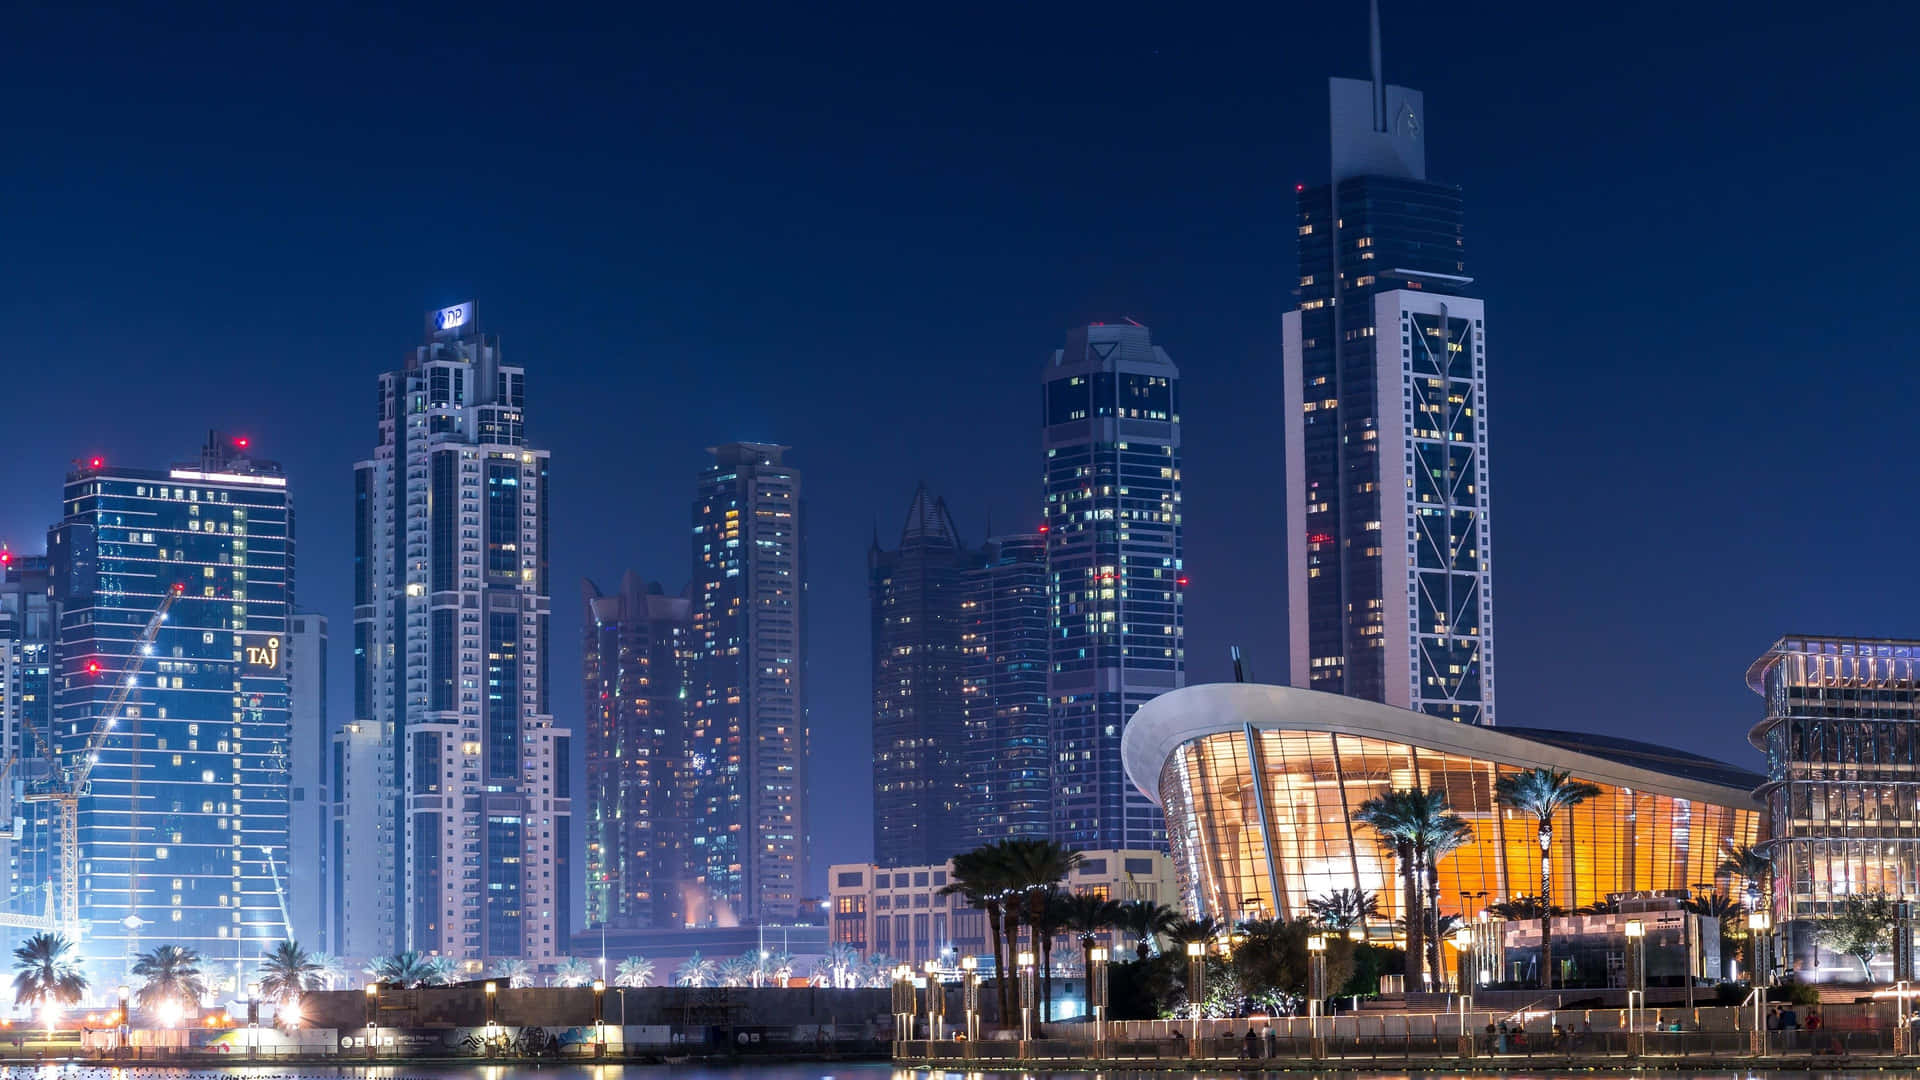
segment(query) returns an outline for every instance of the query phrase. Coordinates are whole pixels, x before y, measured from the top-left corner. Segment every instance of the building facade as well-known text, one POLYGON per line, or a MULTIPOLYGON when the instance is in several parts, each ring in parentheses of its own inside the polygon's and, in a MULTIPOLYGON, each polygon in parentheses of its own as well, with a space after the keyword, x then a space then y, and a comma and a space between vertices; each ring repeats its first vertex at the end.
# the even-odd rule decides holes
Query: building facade
POLYGON ((687 922, 704 926, 732 921, 791 922, 798 911, 806 878, 807 725, 805 683, 806 568, 801 473, 783 460, 788 446, 733 442, 711 449, 715 461, 701 472, 694 501, 686 765, 688 774, 690 851, 695 886, 688 903, 687 922))
POLYGON ((1605 736, 1524 728, 1491 729, 1357 699, 1297 688, 1247 684, 1209 684, 1170 693, 1141 709, 1125 738, 1129 776, 1168 813, 1172 852, 1187 913, 1229 919, 1304 916, 1309 901, 1337 889, 1363 889, 1378 896, 1381 931, 1404 914, 1394 858, 1368 829, 1351 821, 1354 808, 1375 795, 1416 786, 1445 793, 1450 807, 1473 827, 1472 841, 1439 863, 1439 910, 1470 919, 1487 905, 1539 893, 1541 855, 1534 827, 1494 802, 1497 777, 1538 767, 1560 770, 1601 787, 1601 796, 1574 807, 1556 822, 1551 853, 1555 904, 1571 909, 1622 894, 1683 891, 1707 882, 1732 893, 1738 887, 1720 867, 1730 845, 1755 844, 1764 834, 1763 816, 1750 793, 1761 779, 1752 773, 1682 752, 1605 736))
MULTIPOLYGON (((1813 920, 1834 912, 1851 896, 1883 896, 1910 903, 1920 897, 1920 641, 1864 638, 1794 636, 1781 638, 1748 669, 1747 683, 1765 702, 1765 717, 1750 731, 1749 740, 1767 755, 1767 775, 1756 791, 1771 824, 1764 849, 1772 860, 1771 912, 1778 935, 1778 958, 1809 981, 1860 978, 1858 961, 1819 948, 1813 920)), ((1902 979, 1914 973, 1891 971, 1892 954, 1879 959, 1880 976, 1902 979)))
MULTIPOLYGON (((961 957, 974 956, 982 970, 992 971, 995 956, 984 909, 970 907, 961 896, 944 892, 952 880, 951 861, 936 864, 890 868, 873 864, 836 864, 828 869, 831 940, 866 956, 882 956, 920 968, 930 959, 955 967, 961 957)), ((1153 850, 1098 850, 1083 853, 1082 863, 1059 884, 1064 891, 1120 901, 1138 900, 1171 906, 1178 894, 1172 863, 1165 852, 1153 850)), ((1056 970, 1077 970, 1083 953, 1077 935, 1063 934, 1054 940, 1053 954, 1056 970)), ((1115 930, 1106 930, 1097 943, 1116 949, 1124 946, 1115 930)))
POLYGON ((333 800, 331 795, 333 734, 327 719, 327 619, 321 615, 300 611, 291 617, 284 658, 289 683, 290 709, 289 763, 291 775, 289 852, 286 864, 289 928, 294 939, 310 951, 332 952, 336 935, 333 881, 336 875, 332 847, 333 800))
POLYGON ((967 556, 944 500, 934 498, 922 484, 914 494, 895 550, 881 548, 877 534, 868 554, 868 584, 871 619, 874 802, 873 817, 875 859, 882 866, 922 865, 944 860, 969 846, 962 825, 966 764, 962 634, 962 579, 967 556))
POLYGON ((549 964, 566 948, 570 908, 570 731, 554 724, 549 701, 548 453, 528 444, 525 433, 525 370, 505 362, 497 336, 481 332, 474 303, 468 302, 429 313, 424 342, 378 382, 378 446, 356 469, 355 680, 354 721, 383 740, 385 773, 352 777, 375 785, 348 795, 380 806, 378 896, 372 896, 375 952, 414 950, 450 957, 470 973, 501 957, 549 964))
POLYGON ((1290 523, 1287 544, 1292 684, 1357 697, 1469 723, 1492 724, 1495 716, 1484 311, 1465 273, 1461 192, 1425 176, 1426 117, 1421 93, 1381 81, 1376 8, 1373 79, 1330 80, 1331 179, 1297 191, 1298 303, 1283 319, 1285 450, 1290 523))
POLYGON ((294 597, 293 517, 286 478, 276 465, 249 457, 244 442, 215 435, 194 462, 157 470, 123 468, 95 458, 66 479, 62 521, 49 532, 52 600, 60 615, 53 669, 53 748, 69 773, 86 757, 93 761, 78 802, 80 950, 96 979, 124 976, 138 954, 164 943, 197 949, 216 993, 237 993, 262 955, 287 936, 291 706, 284 648, 294 597), (178 594, 148 649, 138 643, 168 592, 178 594), (114 716, 115 691, 129 678, 134 686, 114 716))
MULTIPOLYGON (((52 733, 52 658, 58 619, 50 597, 49 563, 45 555, 29 555, 0 548, 0 744, 12 767, 0 781, 0 821, 12 829, 0 842, 5 851, 5 911, 16 914, 45 915, 51 895, 49 887, 57 870, 47 831, 47 806, 21 801, 21 793, 46 775, 48 763, 42 746, 52 733)), ((0 927, 0 942, 11 948, 33 931, 28 928, 0 927)))
POLYGON ((332 734, 330 757, 331 782, 330 849, 334 857, 328 884, 334 918, 330 943, 333 952, 344 962, 364 965, 377 957, 390 954, 395 916, 391 907, 395 889, 391 856, 393 816, 383 801, 372 796, 390 784, 393 767, 391 726, 367 721, 351 721, 332 734))
POLYGON ((1129 324, 1095 324, 1070 330, 1065 347, 1055 352, 1043 379, 1045 518, 1051 612, 1050 696, 1055 838, 1081 848, 1156 848, 1166 840, 1159 808, 1127 784, 1119 751, 1122 733, 1139 706, 1184 684, 1184 644, 1179 371, 1145 326, 1129 324))
POLYGON ((685 696, 690 602, 686 596, 668 596, 658 583, 646 583, 629 571, 615 594, 604 595, 590 582, 583 582, 585 617, 583 635, 586 796, 586 916, 589 926, 640 930, 684 926, 690 878, 686 780, 685 696))
POLYGON ((959 644, 962 665, 961 714, 965 729, 959 851, 1004 839, 1044 839, 1052 835, 1052 762, 1048 688, 1050 646, 1046 534, 1030 533, 990 538, 960 579, 959 644))

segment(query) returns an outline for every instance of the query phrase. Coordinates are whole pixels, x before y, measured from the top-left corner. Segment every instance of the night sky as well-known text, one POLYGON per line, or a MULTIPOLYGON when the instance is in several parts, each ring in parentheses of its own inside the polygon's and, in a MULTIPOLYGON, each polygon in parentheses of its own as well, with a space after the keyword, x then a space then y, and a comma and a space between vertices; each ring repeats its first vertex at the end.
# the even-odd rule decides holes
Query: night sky
MULTIPOLYGON (((192 453, 210 426, 244 434, 288 467, 299 512, 299 599, 333 619, 334 719, 350 711, 351 464, 373 448, 376 373, 401 365, 430 308, 470 297, 529 379, 529 438, 553 451, 554 710, 578 718, 579 578, 613 586, 628 567, 677 591, 688 580, 691 485, 709 444, 735 439, 790 443, 810 494, 814 872, 870 852, 866 548, 876 520, 891 543, 917 480, 949 499, 966 539, 1032 526, 1040 510, 1039 374, 1070 324, 1129 316, 1149 325, 1183 370, 1190 682, 1228 678, 1227 645, 1244 645, 1259 679, 1285 678, 1279 319, 1293 300, 1293 185, 1325 178, 1325 77, 1367 73, 1365 5, 1313 4, 857 9, 530 5, 348 10, 331 5, 153 8, 139 16, 11 9, 0 32, 0 454, 0 538, 39 551, 70 460, 86 454, 155 467, 192 453)), ((1757 768, 1743 735, 1761 709, 1741 681, 1746 665, 1782 632, 1920 636, 1910 436, 1916 425, 1916 227, 1912 8, 1887 4, 1419 4, 1385 2, 1387 76, 1426 92, 1430 176, 1465 186, 1468 268, 1487 302, 1498 700, 1505 722, 1655 738, 1757 768)))

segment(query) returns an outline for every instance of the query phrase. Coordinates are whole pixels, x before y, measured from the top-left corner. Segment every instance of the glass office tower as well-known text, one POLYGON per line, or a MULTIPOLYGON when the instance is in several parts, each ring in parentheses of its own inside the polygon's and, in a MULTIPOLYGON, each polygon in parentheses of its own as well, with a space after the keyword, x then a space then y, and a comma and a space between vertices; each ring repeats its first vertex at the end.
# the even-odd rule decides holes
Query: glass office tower
MULTIPOLYGON (((40 746, 51 734, 51 665, 57 620, 49 595, 49 564, 45 555, 31 555, 0 548, 0 741, 13 765, 0 788, 0 821, 14 826, 13 835, 0 839, 5 851, 5 911, 32 916, 45 915, 50 897, 47 889, 57 865, 45 826, 49 810, 48 804, 22 802, 18 795, 47 773, 47 760, 40 746)), ((0 927, 0 942, 10 949, 35 930, 25 927, 0 927)))
POLYGON ((1492 602, 1483 306, 1467 294, 1460 190, 1425 177, 1425 112, 1420 92, 1382 83, 1376 14, 1373 80, 1331 79, 1332 176, 1329 183, 1297 189, 1298 305, 1283 318, 1291 683, 1472 723, 1494 723, 1492 602))
POLYGON ((289 827, 289 684, 284 660, 294 582, 292 514, 285 477, 277 466, 247 455, 244 442, 214 435, 196 461, 162 470, 130 469, 96 459, 67 477, 62 519, 49 536, 53 598, 60 617, 54 678, 54 747, 69 774, 85 755, 96 758, 78 807, 80 945, 96 980, 122 978, 137 954, 165 943, 199 950, 217 992, 238 993, 262 954, 288 936, 286 894, 289 827), (106 715, 163 596, 180 592, 146 655, 119 715, 106 715))
POLYGON ((1052 835, 1052 762, 1048 688, 1050 634, 1045 533, 1029 533, 990 538, 960 581, 959 640, 962 657, 962 716, 965 727, 963 808, 960 817, 962 851, 1004 839, 1045 839, 1052 835))
POLYGON ((1130 323, 1076 327, 1049 363, 1043 382, 1045 516, 1051 613, 1050 697, 1055 839, 1082 848, 1157 848, 1166 842, 1160 809, 1127 784, 1120 758, 1121 733, 1141 704, 1184 684, 1183 573, 1178 370, 1145 326, 1130 323))

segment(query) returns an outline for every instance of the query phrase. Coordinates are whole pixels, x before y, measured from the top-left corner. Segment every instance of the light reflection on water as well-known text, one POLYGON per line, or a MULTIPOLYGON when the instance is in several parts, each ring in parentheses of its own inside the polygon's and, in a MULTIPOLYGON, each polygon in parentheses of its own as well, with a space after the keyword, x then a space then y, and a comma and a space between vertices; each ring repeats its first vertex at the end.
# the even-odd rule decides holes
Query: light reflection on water
MULTIPOLYGON (((295 1066, 266 1063, 225 1067, 166 1066, 112 1067, 79 1063, 0 1066, 0 1080, 666 1080, 850 1080, 1242 1080, 1253 1073, 1236 1071, 998 1071, 986 1072, 897 1068, 884 1063, 787 1063, 632 1065, 550 1064, 534 1065, 475 1065, 421 1062, 390 1065, 295 1066)), ((1920 1080, 1920 1070, 1809 1071, 1787 1070, 1704 1069, 1680 1072, 1583 1070, 1579 1071, 1515 1070, 1492 1072, 1364 1072, 1288 1070, 1283 1075, 1311 1080, 1853 1080, 1870 1076, 1877 1080, 1920 1080)))

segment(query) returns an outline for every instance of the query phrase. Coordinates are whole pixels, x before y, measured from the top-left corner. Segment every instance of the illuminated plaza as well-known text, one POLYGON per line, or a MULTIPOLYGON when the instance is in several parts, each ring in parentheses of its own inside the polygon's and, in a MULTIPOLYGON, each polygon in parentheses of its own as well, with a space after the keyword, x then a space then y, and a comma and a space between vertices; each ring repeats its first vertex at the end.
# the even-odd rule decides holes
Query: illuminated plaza
POLYGON ((1540 767, 1562 770, 1600 787, 1602 794, 1557 818, 1552 841, 1553 903, 1569 910, 1623 893, 1715 888, 1738 895, 1739 885, 1717 869, 1730 845, 1754 844, 1762 835, 1761 811, 1752 794, 1763 778, 1705 757, 1605 736, 1465 724, 1377 703, 1292 687, 1213 683, 1170 692, 1143 706, 1125 732, 1123 754, 1132 782, 1164 810, 1184 907, 1193 915, 1233 919, 1304 916, 1308 901, 1342 888, 1376 893, 1381 911, 1373 932, 1380 935, 1404 914, 1396 861, 1371 830, 1352 821, 1353 811, 1375 794, 1416 787, 1445 791, 1451 808, 1473 827, 1473 839, 1439 864, 1439 903, 1443 913, 1469 914, 1494 903, 1540 892, 1540 851, 1533 821, 1495 803, 1496 777, 1540 767))

